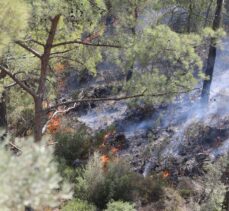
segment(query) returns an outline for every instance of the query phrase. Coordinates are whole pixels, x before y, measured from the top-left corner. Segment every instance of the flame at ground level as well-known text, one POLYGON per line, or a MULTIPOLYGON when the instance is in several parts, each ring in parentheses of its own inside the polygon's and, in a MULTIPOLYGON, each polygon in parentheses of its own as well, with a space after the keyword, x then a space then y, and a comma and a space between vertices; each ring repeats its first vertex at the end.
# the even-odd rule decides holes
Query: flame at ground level
POLYGON ((170 172, 168 170, 164 170, 162 174, 164 179, 165 178, 166 178, 170 176, 170 172))
POLYGON ((100 158, 103 165, 104 166, 106 166, 110 160, 109 156, 107 155, 102 155, 100 158))

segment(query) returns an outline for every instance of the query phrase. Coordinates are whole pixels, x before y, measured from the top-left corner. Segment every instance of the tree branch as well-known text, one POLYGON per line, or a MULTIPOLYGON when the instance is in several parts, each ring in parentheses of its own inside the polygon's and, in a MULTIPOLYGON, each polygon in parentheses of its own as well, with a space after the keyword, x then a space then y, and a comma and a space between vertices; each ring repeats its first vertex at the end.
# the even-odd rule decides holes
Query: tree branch
POLYGON ((46 45, 36 40, 32 39, 28 40, 34 43, 44 47, 46 45))
POLYGON ((65 45, 76 44, 84 45, 87 46, 102 47, 118 48, 122 48, 123 47, 119 45, 105 44, 100 44, 84 42, 85 41, 72 40, 74 41, 68 41, 55 44, 54 43, 52 47, 57 47, 65 45))
POLYGON ((10 146, 17 150, 21 152, 22 152, 22 150, 16 146, 16 145, 11 142, 9 142, 9 145, 12 145, 10 146))
MULTIPOLYGON (((64 51, 60 51, 54 52, 50 54, 51 56, 60 54, 64 54, 69 52, 75 49, 76 48, 71 48, 73 49, 68 49, 64 51)), ((52 58, 53 58, 53 57, 52 56, 52 58)))
POLYGON ((42 129, 42 133, 43 135, 46 131, 49 124, 54 117, 62 113, 63 114, 67 113, 72 110, 76 107, 76 103, 75 102, 73 106, 68 108, 64 110, 56 110, 52 115, 50 118, 43 127, 42 129))
POLYGON ((26 50, 34 55, 40 59, 41 59, 41 55, 36 51, 22 42, 20 41, 15 41, 16 45, 17 44, 26 50))
MULTIPOLYGON (((9 89, 17 85, 19 85, 15 82, 12 83, 8 85, 6 85, 5 84, 4 89, 9 89)), ((26 82, 26 80, 22 80, 21 82, 26 82)))
POLYGON ((159 97, 166 96, 172 94, 182 94, 190 92, 196 90, 200 90, 200 88, 195 88, 193 89, 188 89, 183 91, 171 92, 162 93, 152 94, 147 94, 146 96, 145 92, 147 91, 146 89, 140 94, 127 96, 119 97, 101 98, 95 98, 81 99, 69 101, 58 104, 57 104, 46 109, 45 112, 49 112, 53 110, 54 109, 58 108, 60 106, 66 106, 72 104, 78 103, 93 102, 111 101, 118 101, 130 99, 145 97, 159 97))
POLYGON ((144 97, 145 95, 146 90, 140 94, 128 96, 120 97, 101 98, 95 98, 83 99, 70 101, 61 103, 50 107, 46 109, 47 112, 57 108, 57 107, 62 106, 66 106, 71 104, 87 102, 93 102, 110 101, 121 101, 121 100, 137 98, 144 97))
POLYGON ((16 74, 11 73, 11 71, 4 67, 5 66, 0 65, 0 70, 10 77, 10 78, 18 84, 22 89, 28 93, 33 97, 36 98, 36 95, 34 91, 24 84, 24 82, 19 80, 15 75, 16 74))

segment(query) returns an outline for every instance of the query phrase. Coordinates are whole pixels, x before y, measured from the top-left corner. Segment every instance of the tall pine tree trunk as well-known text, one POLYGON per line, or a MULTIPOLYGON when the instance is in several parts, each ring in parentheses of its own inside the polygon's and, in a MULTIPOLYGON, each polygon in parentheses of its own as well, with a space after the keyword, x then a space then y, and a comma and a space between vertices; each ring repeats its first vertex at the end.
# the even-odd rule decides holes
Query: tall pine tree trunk
POLYGON ((7 118, 6 113, 7 115, 6 108, 6 100, 5 93, 3 92, 1 97, 0 98, 0 128, 2 128, 6 129, 7 127, 7 118))
POLYGON ((192 4, 191 0, 190 0, 189 7, 188 21, 187 26, 187 32, 190 33, 191 33, 192 23, 193 8, 193 4, 192 4))
MULTIPOLYGON (((217 52, 216 45, 216 38, 212 38, 210 42, 209 52, 207 62, 206 75, 208 78, 208 80, 204 80, 202 92, 201 96, 202 98, 202 102, 203 104, 207 104, 209 100, 211 84, 212 82, 214 68, 215 64, 216 56, 216 50, 217 52)), ((215 15, 212 28, 213 28, 214 31, 218 30, 220 27, 222 17, 223 1, 224 0, 217 0, 217 4, 216 8, 215 15)))
POLYGON ((35 100, 34 98, 35 108, 34 125, 34 138, 35 142, 39 142, 41 140, 42 136, 43 121, 44 113, 42 105, 42 99, 40 98, 36 98, 35 100))

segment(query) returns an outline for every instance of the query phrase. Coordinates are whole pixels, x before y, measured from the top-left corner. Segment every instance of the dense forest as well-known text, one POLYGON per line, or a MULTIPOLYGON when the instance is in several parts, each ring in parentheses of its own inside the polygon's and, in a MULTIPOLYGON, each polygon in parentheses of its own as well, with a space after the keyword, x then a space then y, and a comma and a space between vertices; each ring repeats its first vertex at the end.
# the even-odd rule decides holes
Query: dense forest
POLYGON ((229 211, 229 37, 229 0, 0 0, 0 211, 198 211, 229 211))

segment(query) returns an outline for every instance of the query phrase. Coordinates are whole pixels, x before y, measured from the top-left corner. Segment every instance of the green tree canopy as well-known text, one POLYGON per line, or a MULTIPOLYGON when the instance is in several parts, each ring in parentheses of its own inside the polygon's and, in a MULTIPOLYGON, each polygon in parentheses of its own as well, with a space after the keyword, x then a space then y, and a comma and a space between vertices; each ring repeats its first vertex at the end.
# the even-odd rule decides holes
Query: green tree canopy
POLYGON ((23 0, 5 0, 0 2, 0 15, 1 13, 0 20, 0 54, 1 56, 3 50, 11 40, 18 36, 22 35, 23 30, 25 30, 27 26, 27 22, 29 15, 28 11, 28 7, 23 0))

